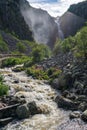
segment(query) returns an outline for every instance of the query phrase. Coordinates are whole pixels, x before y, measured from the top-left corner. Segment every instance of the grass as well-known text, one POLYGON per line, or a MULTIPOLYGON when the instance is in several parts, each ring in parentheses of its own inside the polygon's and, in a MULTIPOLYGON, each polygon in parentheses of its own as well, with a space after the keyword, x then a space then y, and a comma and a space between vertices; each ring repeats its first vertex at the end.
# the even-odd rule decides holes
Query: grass
POLYGON ((7 95, 8 93, 9 87, 7 85, 3 84, 3 76, 0 75, 0 96, 7 95))

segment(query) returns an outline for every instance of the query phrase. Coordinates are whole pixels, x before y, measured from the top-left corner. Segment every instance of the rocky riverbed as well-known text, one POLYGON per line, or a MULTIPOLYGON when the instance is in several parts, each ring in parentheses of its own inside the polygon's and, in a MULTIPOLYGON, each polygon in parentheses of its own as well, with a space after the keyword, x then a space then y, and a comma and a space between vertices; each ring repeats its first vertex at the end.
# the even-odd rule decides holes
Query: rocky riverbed
POLYGON ((43 81, 32 79, 31 77, 27 77, 25 73, 23 72, 14 72, 13 73, 12 68, 6 68, 4 69, 0 69, 0 71, 4 77, 4 83, 8 85, 9 85, 10 90, 9 93, 11 95, 13 95, 17 97, 21 97, 25 99, 27 103, 31 102, 35 102, 42 112, 41 114, 36 114, 32 116, 31 115, 26 119, 18 121, 16 120, 10 123, 1 130, 25 130, 56 130, 58 126, 59 125, 65 121, 68 120, 68 111, 67 113, 62 110, 58 109, 58 107, 54 100, 57 94, 57 93, 54 89, 50 88, 52 87, 45 82, 47 81, 43 81))
MULTIPOLYGON (((81 113, 77 111, 72 112, 72 109, 68 110, 67 112, 67 109, 63 110, 62 108, 59 108, 61 104, 64 106, 64 103, 67 105, 69 105, 71 109, 73 105, 70 99, 71 98, 64 98, 66 94, 67 94, 67 90, 64 94, 63 92, 61 97, 59 92, 51 87, 48 83, 47 81, 32 79, 32 77, 27 77, 27 76, 24 71, 20 72, 16 72, 12 71, 14 69, 12 68, 3 68, 5 69, 0 69, 1 74, 4 76, 4 83, 9 86, 9 95, 13 95, 26 101, 26 104, 24 104, 25 106, 22 106, 18 108, 18 116, 20 117, 25 116, 23 115, 24 111, 22 114, 22 116, 20 116, 20 110, 23 110, 25 107, 27 105, 26 109, 28 106, 30 110, 29 116, 26 117, 28 118, 23 119, 21 118, 21 120, 18 118, 14 120, 7 125, 1 128, 0 129, 1 130, 41 130, 87 130, 87 123, 83 122, 80 118, 81 117, 81 113), (32 106, 33 104, 33 107, 30 107, 30 105, 32 106), (35 113, 33 113, 34 111, 35 109, 35 113), (76 115, 76 119, 74 119, 75 117, 76 115), (57 101, 55 100, 56 98, 57 100, 57 101), (59 95, 59 99, 58 97, 59 95), (63 95, 64 97, 62 97, 63 95), (39 113, 38 111, 39 109, 39 113), (59 104, 59 107, 58 106, 59 104)), ((73 96, 72 98, 74 98, 73 96)))

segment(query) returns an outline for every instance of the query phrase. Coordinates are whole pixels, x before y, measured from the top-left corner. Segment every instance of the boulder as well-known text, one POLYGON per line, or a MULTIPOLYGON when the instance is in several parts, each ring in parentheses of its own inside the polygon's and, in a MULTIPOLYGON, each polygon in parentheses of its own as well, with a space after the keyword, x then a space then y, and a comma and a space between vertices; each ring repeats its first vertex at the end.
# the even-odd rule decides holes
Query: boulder
POLYGON ((29 110, 31 115, 38 114, 39 112, 37 104, 36 105, 35 101, 31 101, 33 102, 29 102, 27 105, 27 106, 29 110))
POLYGON ((75 81, 73 87, 74 85, 75 90, 76 88, 76 93, 78 94, 82 94, 83 92, 84 85, 78 81, 75 81))
POLYGON ((23 119, 28 118, 30 114, 29 110, 27 106, 27 104, 23 104, 25 105, 21 105, 17 107, 16 112, 17 116, 19 119, 23 119))
POLYGON ((65 98, 61 96, 57 96, 55 99, 56 103, 57 101, 58 107, 68 110, 77 110, 77 104, 72 101, 72 100, 65 98))
POLYGON ((70 118, 71 119, 76 118, 80 118, 81 115, 79 111, 73 111, 75 112, 71 112, 69 116, 70 118))
POLYGON ((87 121, 87 108, 82 114, 81 116, 82 120, 87 121))
POLYGON ((86 110, 87 106, 86 102, 81 102, 78 107, 78 110, 82 111, 82 112, 86 110))

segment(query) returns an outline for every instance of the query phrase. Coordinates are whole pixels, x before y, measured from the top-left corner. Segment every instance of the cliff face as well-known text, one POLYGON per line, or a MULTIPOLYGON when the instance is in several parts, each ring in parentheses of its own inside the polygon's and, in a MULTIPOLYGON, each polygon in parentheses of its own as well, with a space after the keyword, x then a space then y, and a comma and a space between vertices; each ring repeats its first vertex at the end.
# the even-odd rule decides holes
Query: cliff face
POLYGON ((20 10, 20 0, 0 0, 0 29, 12 34, 17 36, 21 39, 27 39, 31 41, 33 40, 32 36, 32 32, 30 30, 23 17, 20 10))
POLYGON ((58 29, 57 25, 54 20, 54 18, 53 18, 45 11, 40 9, 36 9, 32 7, 28 4, 21 4, 21 12, 26 22, 31 29, 33 33, 34 38, 36 42, 43 43, 48 45, 52 48, 56 40, 56 38, 58 34, 58 29))
POLYGON ((85 23, 87 18, 87 1, 83 1, 85 2, 81 2, 77 4, 71 5, 67 12, 62 16, 61 16, 59 20, 61 29, 64 34, 64 36, 65 38, 71 35, 75 35, 76 32, 83 26, 84 26, 85 23))
POLYGON ((78 16, 83 17, 81 18, 87 19, 87 1, 83 1, 85 2, 79 2, 81 3, 71 5, 69 9, 67 10, 77 15, 78 16))
POLYGON ((63 33, 65 38, 71 35, 73 36, 73 34, 74 36, 76 32, 84 25, 85 21, 84 19, 70 12, 66 12, 60 19, 59 21, 60 23, 61 29, 63 33))

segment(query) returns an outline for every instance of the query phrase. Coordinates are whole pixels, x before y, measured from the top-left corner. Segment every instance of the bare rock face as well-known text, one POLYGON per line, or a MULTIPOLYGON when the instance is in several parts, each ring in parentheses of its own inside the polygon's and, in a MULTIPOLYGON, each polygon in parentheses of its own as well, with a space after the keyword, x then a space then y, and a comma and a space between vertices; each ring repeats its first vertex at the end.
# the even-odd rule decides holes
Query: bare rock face
POLYGON ((39 43, 47 44, 48 45, 52 48, 56 40, 57 35, 58 33, 57 24, 55 22, 54 18, 53 18, 45 11, 41 9, 36 9, 32 7, 28 4, 26 4, 22 3, 21 6, 21 12, 27 24, 32 31, 33 32, 34 40, 39 43))
POLYGON ((66 12, 64 15, 59 18, 60 26, 65 38, 71 35, 75 35, 78 30, 84 25, 85 21, 86 20, 70 12, 66 12))

